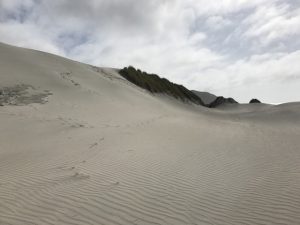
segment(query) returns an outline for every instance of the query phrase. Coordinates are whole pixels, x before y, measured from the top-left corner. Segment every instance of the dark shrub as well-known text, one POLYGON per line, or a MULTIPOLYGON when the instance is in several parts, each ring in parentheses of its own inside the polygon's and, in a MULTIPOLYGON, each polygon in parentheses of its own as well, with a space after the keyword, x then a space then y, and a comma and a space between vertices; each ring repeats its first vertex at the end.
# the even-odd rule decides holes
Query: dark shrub
POLYGON ((249 103, 262 103, 257 99, 251 99, 249 103))
POLYGON ((220 96, 218 97, 212 102, 208 105, 208 107, 213 108, 215 108, 221 105, 226 104, 235 104, 239 103, 232 98, 225 98, 222 96, 220 96))

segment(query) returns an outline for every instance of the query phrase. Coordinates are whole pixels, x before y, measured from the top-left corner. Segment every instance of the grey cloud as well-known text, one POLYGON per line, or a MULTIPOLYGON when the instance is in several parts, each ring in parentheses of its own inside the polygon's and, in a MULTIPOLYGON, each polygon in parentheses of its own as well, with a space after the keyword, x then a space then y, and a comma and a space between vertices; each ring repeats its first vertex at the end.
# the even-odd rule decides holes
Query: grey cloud
POLYGON ((56 0, 52 1, 43 1, 40 5, 40 10, 44 15, 49 16, 55 15, 53 19, 59 25, 62 20, 68 24, 76 24, 73 26, 82 26, 99 31, 99 30, 104 29, 115 33, 119 30, 121 32, 146 32, 149 28, 151 31, 156 22, 156 16, 162 3, 156 0, 145 1, 131 0, 124 1, 116 0, 107 1, 103 0, 95 1, 96 0, 87 1, 75 0, 71 1, 67 0, 59 1, 56 0))

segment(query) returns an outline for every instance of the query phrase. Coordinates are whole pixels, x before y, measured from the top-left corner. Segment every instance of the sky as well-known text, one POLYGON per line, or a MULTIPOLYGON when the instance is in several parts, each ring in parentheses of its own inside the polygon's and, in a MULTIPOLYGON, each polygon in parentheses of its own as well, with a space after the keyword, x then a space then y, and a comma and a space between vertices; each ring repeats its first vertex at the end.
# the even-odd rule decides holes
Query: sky
POLYGON ((198 0, 42 0, 0 0, 0 42, 45 51, 97 66, 120 68, 131 65, 150 73, 155 73, 174 82, 182 84, 191 89, 209 92, 227 97, 232 97, 241 102, 248 102, 253 97, 269 103, 280 103, 294 101, 300 101, 300 0, 220 0, 216 1, 198 0))

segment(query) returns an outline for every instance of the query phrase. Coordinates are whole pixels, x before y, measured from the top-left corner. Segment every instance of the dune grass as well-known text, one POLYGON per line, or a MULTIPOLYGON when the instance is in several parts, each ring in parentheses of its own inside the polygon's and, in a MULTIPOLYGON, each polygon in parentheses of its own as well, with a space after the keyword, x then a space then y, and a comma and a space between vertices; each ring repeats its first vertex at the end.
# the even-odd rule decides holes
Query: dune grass
POLYGON ((122 76, 129 81, 142 88, 147 90, 152 93, 157 93, 166 94, 180 100, 184 101, 188 101, 201 105, 205 105, 201 99, 200 97, 199 97, 191 91, 186 88, 182 85, 179 85, 171 82, 165 78, 162 78, 155 74, 149 74, 133 67, 129 66, 124 68, 119 71, 120 75, 122 76))

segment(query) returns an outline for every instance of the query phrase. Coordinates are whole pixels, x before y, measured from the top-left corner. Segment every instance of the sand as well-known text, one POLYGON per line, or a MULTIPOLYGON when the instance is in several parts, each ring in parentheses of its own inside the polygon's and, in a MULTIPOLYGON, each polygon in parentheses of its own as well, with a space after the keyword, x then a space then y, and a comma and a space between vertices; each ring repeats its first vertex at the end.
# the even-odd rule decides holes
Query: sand
POLYGON ((0 109, 0 225, 60 225, 64 224, 143 225, 157 224, 182 225, 270 224, 299 225, 300 218, 300 103, 292 103, 275 106, 251 104, 212 109, 181 103, 164 96, 154 96, 129 83, 118 75, 115 69, 94 67, 45 53, 0 44, 0 89, 14 90, 21 85, 23 91, 18 91, 18 99, 6 98, 0 109))

